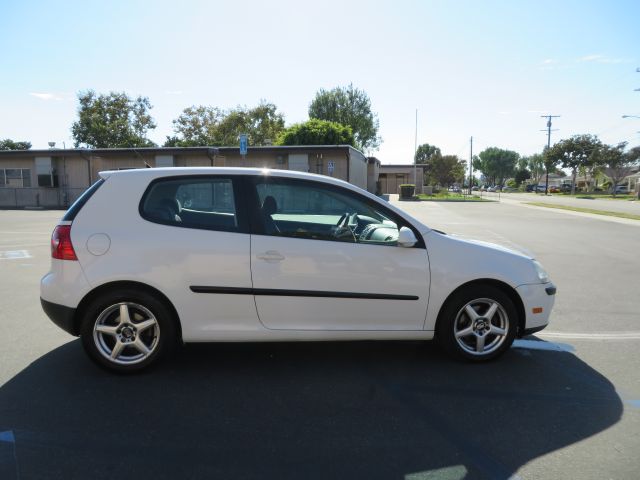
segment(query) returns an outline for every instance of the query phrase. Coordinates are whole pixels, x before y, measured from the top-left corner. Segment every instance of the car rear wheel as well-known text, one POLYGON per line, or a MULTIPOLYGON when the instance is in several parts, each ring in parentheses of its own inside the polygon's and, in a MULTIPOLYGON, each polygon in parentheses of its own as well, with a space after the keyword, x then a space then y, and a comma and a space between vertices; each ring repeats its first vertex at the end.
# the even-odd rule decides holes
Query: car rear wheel
POLYGON ((169 311, 161 301, 146 292, 115 291, 99 297, 90 304, 86 311, 81 328, 81 338, 83 346, 91 359, 101 366, 113 371, 124 373, 138 371, 156 362, 169 351, 176 341, 175 327, 169 311))
POLYGON ((518 321, 517 312, 512 300, 501 290, 493 286, 474 285, 455 294, 444 307, 439 320, 436 334, 440 344, 447 352, 455 357, 478 362, 493 359, 503 354, 512 344, 515 339, 518 321))

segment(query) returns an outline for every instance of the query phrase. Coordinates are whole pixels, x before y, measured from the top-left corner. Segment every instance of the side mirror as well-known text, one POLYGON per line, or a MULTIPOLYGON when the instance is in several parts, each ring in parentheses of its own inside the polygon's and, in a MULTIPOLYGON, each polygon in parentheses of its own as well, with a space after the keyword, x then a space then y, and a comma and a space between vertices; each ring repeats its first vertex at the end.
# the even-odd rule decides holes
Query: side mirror
POLYGON ((413 247, 418 241, 413 231, 409 228, 404 226, 399 229, 398 236, 397 245, 406 248, 413 247))

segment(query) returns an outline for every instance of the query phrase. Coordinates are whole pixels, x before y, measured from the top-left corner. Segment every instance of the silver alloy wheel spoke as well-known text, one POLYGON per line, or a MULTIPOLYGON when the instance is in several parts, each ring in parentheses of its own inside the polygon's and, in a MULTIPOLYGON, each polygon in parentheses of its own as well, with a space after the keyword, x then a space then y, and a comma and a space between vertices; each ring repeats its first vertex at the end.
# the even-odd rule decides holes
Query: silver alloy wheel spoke
POLYGON ((465 312, 466 311, 469 318, 472 322, 476 320, 479 317, 477 313, 469 303, 465 308, 465 312))
POLYGON ((138 334, 143 331, 154 325, 156 325, 156 320, 154 319, 148 319, 138 323, 134 324, 135 327, 138 333, 138 334))
POLYGON ((496 335, 506 335, 506 330, 503 329, 492 325, 490 330, 489 333, 496 335))
POLYGON ((118 327, 114 326, 102 325, 97 325, 95 329, 96 329, 96 331, 106 335, 115 336, 117 335, 118 327))
POLYGON ((495 301, 490 307, 487 312, 484 316, 486 318, 490 321, 493 317, 498 307, 498 305, 495 301))
POLYGON ((476 340, 476 351, 481 354, 484 350, 485 342, 485 336, 483 335, 477 335, 476 340))
POLYGON ((124 304, 120 304, 119 310, 120 314, 120 324, 126 324, 131 323, 131 321, 129 313, 129 309, 128 305, 123 303, 124 304))
POLYGON ((475 334, 472 326, 469 326, 469 327, 459 331, 454 335, 459 338, 475 334))
POLYGON ((135 339, 135 340, 131 345, 134 347, 139 351, 146 356, 150 353, 150 352, 149 348, 145 345, 139 336, 135 339))
POLYGON ((115 344, 112 351, 111 350, 111 355, 110 355, 113 360, 117 360, 118 357, 124 348, 125 347, 124 343, 123 343, 118 339, 115 344))

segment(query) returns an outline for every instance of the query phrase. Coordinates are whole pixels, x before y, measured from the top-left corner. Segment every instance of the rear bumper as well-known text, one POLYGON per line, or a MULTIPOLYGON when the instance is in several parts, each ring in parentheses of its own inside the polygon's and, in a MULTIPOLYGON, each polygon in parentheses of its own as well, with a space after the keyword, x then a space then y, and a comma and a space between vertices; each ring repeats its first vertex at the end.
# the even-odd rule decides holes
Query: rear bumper
POLYGON ((76 309, 62 305, 50 302, 41 298, 41 304, 44 311, 51 320, 59 327, 68 333, 75 336, 79 335, 75 328, 75 321, 74 321, 76 309))

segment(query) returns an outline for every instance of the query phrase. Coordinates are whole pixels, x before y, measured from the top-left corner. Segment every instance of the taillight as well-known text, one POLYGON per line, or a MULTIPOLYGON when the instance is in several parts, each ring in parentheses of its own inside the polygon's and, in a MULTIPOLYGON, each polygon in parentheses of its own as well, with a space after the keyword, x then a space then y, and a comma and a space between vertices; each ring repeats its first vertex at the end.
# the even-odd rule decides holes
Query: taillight
POLYGON ((52 258, 63 260, 78 260, 72 244, 70 235, 71 229, 71 225, 59 225, 54 228, 51 240, 51 246, 52 258))

